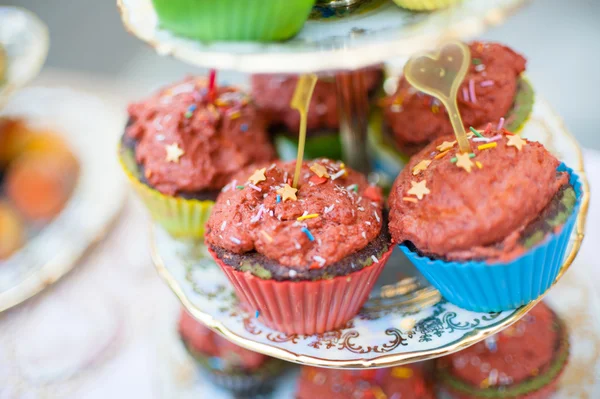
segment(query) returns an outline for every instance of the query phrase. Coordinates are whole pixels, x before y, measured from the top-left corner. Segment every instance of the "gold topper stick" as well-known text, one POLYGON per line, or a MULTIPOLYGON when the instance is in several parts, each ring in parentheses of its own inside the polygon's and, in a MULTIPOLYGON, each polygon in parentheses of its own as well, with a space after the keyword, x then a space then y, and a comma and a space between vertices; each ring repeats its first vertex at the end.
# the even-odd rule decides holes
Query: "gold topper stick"
POLYGON ((293 187, 296 188, 298 183, 303 159, 306 138, 307 124, 307 114, 311 98, 318 78, 315 74, 306 74, 299 77, 293 97, 290 103, 291 107, 298 110, 300 114, 300 124, 298 148, 297 159, 293 182, 293 187))
POLYGON ((467 73, 471 58, 468 46, 463 43, 456 41, 444 45, 439 51, 432 53, 426 53, 412 57, 405 66, 404 74, 408 82, 417 89, 438 99, 446 107, 461 152, 470 153, 471 149, 457 105, 457 92, 467 73))

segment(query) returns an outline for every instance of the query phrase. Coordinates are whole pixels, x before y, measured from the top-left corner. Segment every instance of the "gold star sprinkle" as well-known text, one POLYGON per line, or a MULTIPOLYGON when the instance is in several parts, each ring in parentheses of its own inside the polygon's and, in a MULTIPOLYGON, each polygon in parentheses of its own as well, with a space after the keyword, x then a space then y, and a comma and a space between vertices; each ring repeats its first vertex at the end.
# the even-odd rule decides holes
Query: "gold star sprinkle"
POLYGON ((310 170, 314 172, 318 177, 323 177, 328 178, 329 176, 325 167, 322 165, 318 163, 313 163, 315 164, 311 165, 310 170))
POLYGON ((248 179, 248 181, 253 182, 251 183, 255 185, 258 183, 266 180, 265 171, 266 173, 266 168, 261 168, 263 169, 258 169, 254 171, 254 172, 248 179))
POLYGON ((416 183, 418 182, 411 181, 411 185, 412 185, 411 189, 409 189, 407 193, 410 195, 414 195, 420 200, 422 200, 424 196, 430 193, 430 191, 426 186, 426 182, 424 179, 423 181, 416 183))
POLYGON ((527 143, 525 139, 522 139, 519 135, 515 134, 513 135, 506 136, 508 137, 508 141, 507 146, 511 146, 516 147, 519 152, 526 143, 527 143))
POLYGON ((445 141, 443 143, 436 147, 438 151, 443 152, 449 150, 454 147, 454 145, 458 142, 456 141, 449 142, 445 141))
POLYGON ((184 151, 179 147, 177 143, 172 143, 174 144, 167 145, 165 146, 166 154, 166 161, 169 162, 179 163, 179 159, 183 154, 184 156, 184 151))
POLYGON ((467 153, 462 153, 456 155, 457 160, 456 165, 464 169, 469 173, 471 173, 472 168, 474 164, 471 160, 469 154, 467 153))
POLYGON ((423 160, 413 167, 412 172, 413 175, 417 175, 422 171, 426 170, 431 163, 433 161, 429 160, 423 160))
POLYGON ((293 200, 291 201, 296 201, 297 199, 296 195, 297 189, 292 187, 288 184, 285 184, 283 187, 277 190, 277 193, 281 195, 281 200, 284 202, 289 199, 293 200))

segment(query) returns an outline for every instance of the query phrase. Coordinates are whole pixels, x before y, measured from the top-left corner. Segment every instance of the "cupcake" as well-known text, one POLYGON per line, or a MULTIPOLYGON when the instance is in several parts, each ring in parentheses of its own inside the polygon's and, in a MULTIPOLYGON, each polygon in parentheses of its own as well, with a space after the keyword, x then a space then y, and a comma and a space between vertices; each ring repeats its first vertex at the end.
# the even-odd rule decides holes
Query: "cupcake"
MULTIPOLYGON (((294 93, 298 79, 296 75, 272 75, 264 74, 262 75, 253 75, 251 79, 252 97, 256 105, 269 121, 269 129, 273 135, 280 158, 287 160, 295 159, 296 154, 300 121, 300 116, 297 110, 289 107, 294 93)), ((305 149, 306 159, 325 157, 333 159, 338 159, 342 157, 341 145, 339 131, 340 125, 337 101, 336 83, 334 76, 329 75, 320 77, 314 89, 307 117, 307 139, 305 149)), ((381 82, 382 74, 380 67, 361 70, 365 96, 374 94, 381 82)))
POLYGON ((435 396, 432 388, 432 384, 425 372, 422 364, 413 364, 409 365, 388 368, 361 370, 346 370, 326 369, 311 367, 302 367, 295 399, 312 399, 317 398, 340 399, 433 399, 435 396))
POLYGON ((296 162, 278 162, 262 168, 243 171, 220 194, 207 224, 206 241, 209 251, 235 287, 237 295, 247 310, 259 317, 259 321, 276 330, 292 334, 310 334, 321 333, 343 327, 359 310, 366 300, 392 249, 384 218, 382 195, 377 187, 369 185, 365 177, 340 163, 323 159, 303 163, 297 188, 291 187, 296 162))
POLYGON ((449 397, 457 399, 497 398, 532 399, 547 399, 556 391, 559 379, 568 362, 569 352, 569 343, 567 331, 564 325, 548 306, 541 302, 519 321, 512 326, 497 334, 464 350, 437 360, 437 375, 441 388, 449 397))
POLYGON ((25 240, 25 229, 22 220, 15 211, 4 202, 0 202, 0 261, 8 258, 24 244, 25 240))
POLYGON ((183 81, 166 88, 144 101, 130 105, 128 110, 130 119, 123 138, 120 151, 121 161, 125 171, 155 220, 173 236, 199 238, 204 235, 204 223, 221 188, 230 180, 232 175, 252 163, 269 161, 274 158, 275 153, 266 132, 265 122, 245 94, 232 87, 220 87, 210 94, 204 79, 188 78, 183 81))
POLYGON ((298 33, 307 19, 315 0, 264 0, 258 1, 236 0, 202 1, 176 0, 152 0, 155 9, 158 17, 160 27, 179 35, 202 41, 279 41, 289 39, 298 33))
POLYGON ((582 194, 579 179, 573 171, 560 162, 539 143, 526 140, 504 129, 495 131, 491 126, 470 136, 472 154, 460 153, 453 135, 437 139, 414 156, 395 181, 389 198, 390 216, 389 228, 394 241, 422 273, 450 302, 469 310, 484 312, 495 312, 519 307, 539 297, 551 286, 559 272, 576 217, 582 194))
POLYGON ((244 393, 250 396, 266 393, 272 390, 274 381, 286 368, 285 362, 242 348, 228 341, 198 322, 183 309, 179 321, 179 333, 185 348, 203 370, 209 373, 211 381, 224 388, 239 393, 244 393))
MULTIPOLYGON (((498 129, 505 128, 516 133, 524 124, 532 110, 534 98, 533 89, 522 76, 526 65, 526 59, 504 45, 494 43, 474 42, 469 45, 471 52, 471 64, 464 81, 458 92, 458 106, 466 129, 471 126, 482 129, 492 120, 498 129)), ((395 93, 381 101, 383 114, 376 112, 371 119, 371 132, 370 143, 373 149, 375 158, 386 164, 390 174, 396 175, 409 156, 414 154, 423 148, 434 139, 454 133, 446 109, 437 99, 415 90, 403 76, 399 81, 395 93)))
POLYGON ((446 8, 457 4, 462 0, 394 0, 394 3, 403 8, 415 11, 431 11, 446 8))

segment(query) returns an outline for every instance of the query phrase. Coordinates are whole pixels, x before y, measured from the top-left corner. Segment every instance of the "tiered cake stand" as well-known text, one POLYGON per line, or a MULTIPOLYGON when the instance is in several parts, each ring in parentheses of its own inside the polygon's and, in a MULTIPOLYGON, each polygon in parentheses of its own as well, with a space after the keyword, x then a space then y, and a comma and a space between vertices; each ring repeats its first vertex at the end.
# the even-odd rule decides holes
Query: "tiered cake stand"
MULTIPOLYGON (((524 315, 535 303, 514 310, 497 313, 478 313, 466 311, 445 301, 398 252, 394 253, 369 300, 360 313, 344 329, 314 336, 289 335, 272 330, 261 324, 260 318, 241 309, 227 279, 213 262, 201 243, 176 240, 156 225, 152 230, 152 256, 160 274, 194 317, 240 346, 288 361, 324 367, 347 368, 387 367, 445 355, 469 346, 510 325, 524 315)), ((409 56, 417 51, 432 48, 450 38, 467 39, 502 21, 522 4, 523 0, 464 0, 451 9, 429 13, 413 13, 400 9, 389 0, 363 0, 350 7, 316 7, 311 19, 294 39, 281 43, 201 43, 175 37, 160 29, 150 0, 118 0, 124 24, 132 33, 153 46, 161 54, 168 54, 194 65, 220 69, 229 69, 252 73, 299 73, 337 71, 339 108, 345 161, 356 169, 369 173, 370 167, 366 141, 368 105, 365 98, 358 95, 362 82, 355 69, 409 56)), ((579 174, 585 186, 583 202, 558 281, 577 256, 583 237, 589 194, 579 146, 546 102, 538 98, 530 121, 522 133, 525 137, 542 142, 547 148, 579 174)))

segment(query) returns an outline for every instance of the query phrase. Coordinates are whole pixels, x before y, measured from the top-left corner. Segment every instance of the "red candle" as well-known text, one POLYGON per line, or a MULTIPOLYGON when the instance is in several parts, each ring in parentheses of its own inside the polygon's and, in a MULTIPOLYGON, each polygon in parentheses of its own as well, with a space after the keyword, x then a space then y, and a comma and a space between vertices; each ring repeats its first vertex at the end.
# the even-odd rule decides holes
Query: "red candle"
POLYGON ((208 88, 209 92, 209 98, 211 102, 215 100, 216 90, 216 70, 212 68, 209 72, 209 84, 208 88))

